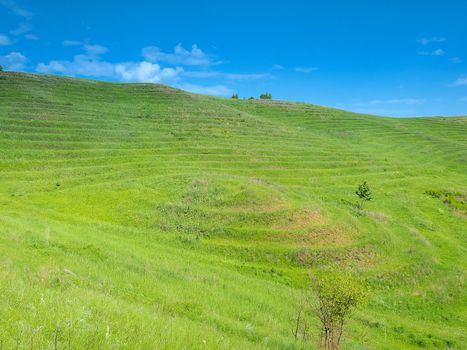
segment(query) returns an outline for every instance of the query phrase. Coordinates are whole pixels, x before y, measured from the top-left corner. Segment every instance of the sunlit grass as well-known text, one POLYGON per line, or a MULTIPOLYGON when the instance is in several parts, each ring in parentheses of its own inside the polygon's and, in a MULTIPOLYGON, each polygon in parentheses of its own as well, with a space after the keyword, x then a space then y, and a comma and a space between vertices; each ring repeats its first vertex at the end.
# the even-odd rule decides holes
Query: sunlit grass
POLYGON ((350 349, 463 349, 467 346, 465 276, 466 235, 465 201, 467 177, 467 118, 394 119, 360 115, 311 105, 273 101, 238 101, 190 94, 159 85, 105 83, 57 77, 0 72, 0 348, 39 349, 109 349, 113 348, 202 349, 314 348, 319 337, 317 319, 308 344, 294 340, 293 329, 301 289, 308 287, 308 271, 324 267, 351 270, 373 289, 369 303, 352 318, 343 345, 350 349), (367 180, 374 198, 357 211, 355 189, 367 180), (456 194, 449 203, 426 193, 433 190, 456 194))

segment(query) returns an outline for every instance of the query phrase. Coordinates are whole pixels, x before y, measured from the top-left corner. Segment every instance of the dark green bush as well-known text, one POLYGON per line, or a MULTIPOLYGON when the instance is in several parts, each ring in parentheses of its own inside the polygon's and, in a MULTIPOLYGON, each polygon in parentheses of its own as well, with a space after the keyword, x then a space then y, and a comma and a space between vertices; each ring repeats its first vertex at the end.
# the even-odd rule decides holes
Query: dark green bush
POLYGON ((363 183, 359 185, 356 192, 355 192, 359 199, 363 201, 370 201, 372 198, 370 189, 366 181, 363 182, 363 183))
POLYGON ((272 94, 270 93, 263 93, 260 95, 260 99, 264 99, 271 100, 272 98, 272 94))

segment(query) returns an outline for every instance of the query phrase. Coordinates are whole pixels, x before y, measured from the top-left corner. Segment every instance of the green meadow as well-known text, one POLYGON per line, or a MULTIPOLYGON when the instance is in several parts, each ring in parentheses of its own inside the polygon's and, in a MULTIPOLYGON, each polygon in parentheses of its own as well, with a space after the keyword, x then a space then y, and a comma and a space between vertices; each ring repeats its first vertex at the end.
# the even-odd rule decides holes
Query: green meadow
POLYGON ((467 349, 466 237, 467 220, 467 117, 395 119, 364 115, 314 105, 271 100, 236 100, 198 95, 156 84, 117 84, 53 76, 0 72, 0 349, 316 349, 319 336, 318 319, 311 314, 309 339, 294 339, 293 330, 302 292, 309 293, 310 273, 323 270, 350 271, 371 290, 366 303, 351 315, 342 342, 343 349, 467 349), (374 196, 358 210, 355 189, 366 180, 374 196))

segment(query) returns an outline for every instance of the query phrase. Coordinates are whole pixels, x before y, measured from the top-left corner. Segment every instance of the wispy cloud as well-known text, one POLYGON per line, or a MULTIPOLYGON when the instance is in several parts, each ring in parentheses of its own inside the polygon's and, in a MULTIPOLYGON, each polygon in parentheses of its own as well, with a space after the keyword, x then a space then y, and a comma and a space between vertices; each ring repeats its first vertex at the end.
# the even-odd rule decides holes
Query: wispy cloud
POLYGON ((104 54, 110 51, 109 50, 108 48, 101 45, 99 45, 93 44, 95 45, 88 44, 84 44, 83 47, 86 56, 93 58, 97 58, 103 54, 104 54))
POLYGON ((467 96, 464 96, 460 98, 460 101, 467 102, 467 96))
POLYGON ((0 5, 2 5, 11 13, 24 18, 29 19, 33 17, 35 15, 31 12, 26 10, 18 5, 16 1, 12 0, 0 0, 0 5))
POLYGON ((6 8, 9 13, 23 18, 23 22, 19 23, 18 28, 14 29, 9 32, 12 36, 17 37, 23 36, 28 40, 40 40, 36 34, 31 33, 34 27, 31 21, 34 15, 33 13, 25 9, 18 5, 18 3, 14 0, 0 0, 0 5, 6 8))
POLYGON ((454 57, 450 59, 451 62, 457 64, 459 64, 463 62, 461 58, 457 57, 454 57))
POLYGON ((463 76, 459 77, 455 82, 455 85, 460 86, 467 85, 467 76, 463 76))
POLYGON ((192 45, 191 50, 187 50, 179 43, 174 49, 173 53, 166 53, 162 51, 156 46, 149 46, 142 49, 142 56, 148 61, 154 63, 158 63, 163 62, 174 65, 202 66, 206 66, 214 64, 213 58, 208 54, 204 52, 196 45, 192 45))
POLYGON ((374 100, 370 101, 370 104, 373 105, 395 104, 410 105, 420 105, 422 104, 426 101, 422 99, 408 98, 403 98, 399 99, 395 99, 379 100, 374 100))
POLYGON ((232 95, 235 91, 232 89, 224 85, 205 86, 194 84, 187 83, 183 83, 181 84, 176 84, 175 87, 188 91, 196 93, 212 95, 221 96, 228 96, 232 95))
POLYGON ((445 37, 437 36, 433 36, 435 37, 427 38, 422 38, 418 40, 419 43, 423 45, 427 45, 431 43, 438 43, 446 41, 446 39, 445 37))
POLYGON ((19 52, 12 52, 4 56, 0 56, 0 63, 6 70, 17 71, 23 71, 28 60, 24 55, 19 52))
POLYGON ((79 46, 83 45, 83 42, 74 40, 65 40, 61 43, 65 46, 79 46))
POLYGON ((32 33, 32 32, 34 28, 33 24, 29 22, 21 22, 16 29, 10 31, 9 33, 14 36, 16 37, 23 36, 27 39, 30 40, 35 40, 33 41, 39 40, 39 38, 36 34, 32 33))
POLYGON ((270 74, 256 73, 246 74, 230 73, 226 73, 222 75, 224 75, 226 79, 239 81, 250 80, 260 80, 270 78, 273 76, 270 74))
POLYGON ((15 29, 10 31, 10 35, 11 34, 15 36, 18 36, 31 32, 33 28, 33 25, 29 22, 22 22, 24 23, 20 23, 18 27, 15 29))
POLYGON ((106 47, 102 45, 96 44, 90 44, 86 42, 74 40, 66 40, 62 41, 62 46, 80 46, 83 50, 86 56, 91 58, 97 58, 102 55, 109 52, 110 50, 106 47))
POLYGON ((295 72, 304 73, 311 73, 318 70, 320 68, 314 67, 297 67, 293 69, 295 72))
POLYGON ((35 41, 39 40, 39 38, 36 34, 28 33, 30 34, 26 34, 25 37, 26 39, 30 40, 35 41))
POLYGON ((266 73, 227 73, 219 71, 211 70, 203 70, 199 71, 183 70, 183 76, 191 78, 214 78, 235 81, 242 81, 261 80, 273 78, 273 75, 266 73))
POLYGON ((433 51, 424 51, 418 52, 419 55, 430 56, 443 56, 445 53, 446 52, 442 49, 437 49, 433 51))
POLYGON ((197 71, 189 70, 185 70, 184 73, 183 73, 185 77, 200 79, 216 78, 220 78, 222 74, 222 72, 210 70, 203 70, 197 71))
POLYGON ((284 70, 285 68, 285 67, 279 64, 274 64, 272 67, 273 70, 284 70))
POLYGON ((7 36, 8 35, 0 34, 0 46, 4 46, 11 45, 11 39, 7 36))

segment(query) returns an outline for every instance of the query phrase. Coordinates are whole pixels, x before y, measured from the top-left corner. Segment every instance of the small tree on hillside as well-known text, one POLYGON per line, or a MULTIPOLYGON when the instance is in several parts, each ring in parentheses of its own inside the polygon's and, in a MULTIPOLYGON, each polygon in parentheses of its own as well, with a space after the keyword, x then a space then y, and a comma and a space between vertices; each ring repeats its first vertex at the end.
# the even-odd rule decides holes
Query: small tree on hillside
POLYGON ((271 100, 272 98, 272 94, 270 93, 263 93, 260 95, 260 99, 264 99, 271 100))
POLYGON ((320 339, 319 348, 326 350, 339 350, 341 338, 343 334, 344 326, 354 308, 358 306, 365 300, 366 292, 362 285, 358 284, 349 273, 326 273, 313 277, 313 287, 317 295, 318 303, 315 308, 315 312, 321 323, 320 339))
POLYGON ((355 191, 356 194, 362 202, 365 201, 369 201, 373 198, 372 197, 371 191, 366 181, 363 182, 363 183, 359 185, 356 192, 355 191))
POLYGON ((233 99, 238 99, 239 98, 237 93, 233 93, 231 97, 233 99))
POLYGON ((0 65, 0 72, 3 72, 4 70, 2 65, 0 65))

